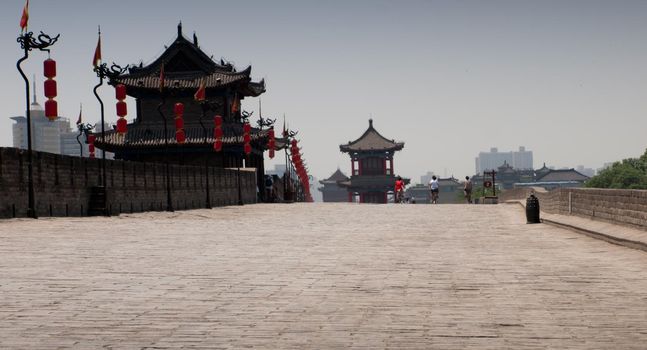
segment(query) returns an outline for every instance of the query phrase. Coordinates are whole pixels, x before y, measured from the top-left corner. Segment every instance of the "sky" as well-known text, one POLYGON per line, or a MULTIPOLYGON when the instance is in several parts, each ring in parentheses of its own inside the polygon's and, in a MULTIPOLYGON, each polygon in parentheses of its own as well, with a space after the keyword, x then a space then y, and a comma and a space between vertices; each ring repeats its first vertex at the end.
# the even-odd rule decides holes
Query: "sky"
MULTIPOLYGON (((601 167, 604 163, 641 155, 646 149, 647 111, 647 1, 523 1, 279 1, 139 0, 135 1, 61 0, 30 0, 29 30, 61 35, 58 43, 52 47, 51 57, 58 62, 58 113, 75 121, 82 102, 85 121, 99 121, 99 106, 91 91, 97 81, 91 63, 97 39, 97 25, 101 26, 103 60, 124 65, 155 60, 176 37, 178 22, 182 21, 185 36, 190 37, 196 31, 202 51, 232 62, 241 70, 252 64, 252 78, 266 80, 267 92, 261 96, 263 116, 275 118, 281 123, 284 114, 290 127, 297 131, 311 174, 320 179, 329 177, 338 167, 347 174, 351 171, 349 156, 339 152, 339 145, 358 138, 367 129, 369 117, 383 136, 405 142, 405 148, 395 155, 395 172, 416 181, 428 171, 459 178, 474 174, 477 153, 496 147, 501 151, 517 150, 520 145, 533 152, 536 169, 544 163, 557 167, 601 167)), ((25 114, 24 84, 14 64, 23 54, 16 40, 24 0, 4 0, 0 5, 0 70, 1 78, 0 146, 12 146, 11 117, 25 114)), ((42 63, 47 54, 35 51, 23 66, 29 77, 36 75, 39 102, 43 103, 42 63)), ((115 123, 114 89, 107 86, 100 90, 106 105, 106 121, 115 123)), ((243 100, 243 109, 258 112, 258 97, 243 100)), ((129 111, 134 111, 134 100, 128 99, 129 111)), ((280 156, 268 165, 282 162, 280 156)))

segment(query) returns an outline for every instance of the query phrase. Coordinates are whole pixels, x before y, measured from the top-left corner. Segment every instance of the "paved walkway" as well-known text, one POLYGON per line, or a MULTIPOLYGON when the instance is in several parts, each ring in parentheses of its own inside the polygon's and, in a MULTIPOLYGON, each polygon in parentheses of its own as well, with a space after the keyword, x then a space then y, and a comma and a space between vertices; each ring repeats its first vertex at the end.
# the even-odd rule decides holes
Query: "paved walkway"
POLYGON ((389 349, 644 349, 647 342, 647 253, 615 245, 545 224, 525 225, 524 210, 520 206, 299 204, 295 205, 255 205, 170 213, 149 213, 109 218, 27 219, 0 221, 0 349, 114 348, 125 349, 203 348, 208 349, 327 349, 332 348, 389 349))

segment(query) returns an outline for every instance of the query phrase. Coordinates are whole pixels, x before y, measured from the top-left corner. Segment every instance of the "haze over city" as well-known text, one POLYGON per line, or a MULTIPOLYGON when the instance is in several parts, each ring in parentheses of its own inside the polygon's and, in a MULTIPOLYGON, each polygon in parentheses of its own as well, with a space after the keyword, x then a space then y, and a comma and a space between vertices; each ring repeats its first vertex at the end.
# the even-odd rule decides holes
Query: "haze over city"
MULTIPOLYGON (((122 64, 150 63, 175 39, 177 24, 182 21, 186 37, 196 32, 202 51, 232 62, 239 70, 251 65, 254 80, 266 79, 267 92, 261 96, 263 116, 275 117, 280 126, 284 114, 290 127, 297 130, 311 174, 324 179, 339 167, 348 174, 351 165, 347 155, 339 152, 339 145, 358 138, 367 128, 369 117, 384 136, 405 142, 404 150, 395 156, 395 173, 415 179, 428 171, 460 177, 474 174, 474 156, 493 147, 506 152, 522 146, 533 151, 535 168, 545 163, 558 167, 600 167, 605 163, 643 154, 646 127, 647 57, 647 2, 639 1, 415 1, 397 2, 375 1, 332 2, 296 1, 265 2, 159 1, 30 1, 30 30, 62 34, 51 55, 58 63, 59 114, 75 121, 82 103, 86 122, 99 120, 99 106, 91 92, 98 79, 90 66, 97 39, 97 26, 101 25, 104 61, 122 64)), ((22 54, 15 40, 19 32, 18 22, 24 0, 4 1, 0 15, 0 37, 5 47, 0 59, 3 116, 0 120, 0 146, 12 146, 10 117, 24 115, 24 89, 14 63, 22 54)), ((42 90, 44 53, 34 52, 24 66, 30 77, 35 73, 39 100, 44 101, 42 90)), ((115 123, 114 89, 106 86, 100 90, 106 104, 107 122, 115 123)), ((258 97, 243 100, 243 109, 258 112, 258 97)), ((135 117, 134 100, 129 99, 130 121, 135 117)), ((283 163, 280 156, 268 165, 283 163)))

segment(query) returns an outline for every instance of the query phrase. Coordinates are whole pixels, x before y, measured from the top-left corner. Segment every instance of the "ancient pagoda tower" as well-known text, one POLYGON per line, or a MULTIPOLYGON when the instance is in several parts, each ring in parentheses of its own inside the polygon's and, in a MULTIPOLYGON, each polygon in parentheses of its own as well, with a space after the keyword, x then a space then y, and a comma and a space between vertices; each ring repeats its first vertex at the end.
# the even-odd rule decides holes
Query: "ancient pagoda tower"
POLYGON ((388 193, 393 191, 395 181, 393 157, 395 152, 401 150, 404 146, 404 142, 398 142, 385 138, 373 126, 373 120, 369 118, 369 128, 356 140, 340 146, 340 151, 349 154, 351 161, 351 175, 350 180, 339 183, 348 189, 348 198, 349 202, 357 201, 361 203, 387 203, 388 193))
POLYGON ((323 202, 348 202, 348 197, 346 188, 340 186, 339 183, 348 181, 350 179, 338 168, 330 177, 324 180, 319 181, 323 186, 318 189, 322 192, 323 202))
MULTIPOLYGON (((246 97, 256 97, 265 92, 265 81, 253 82, 251 78, 251 66, 239 71, 233 65, 222 60, 215 61, 201 49, 196 36, 191 41, 183 35, 181 23, 177 31, 177 37, 160 56, 147 65, 142 64, 130 67, 128 72, 110 80, 111 85, 124 84, 128 95, 135 99, 136 104, 129 109, 136 112, 128 115, 129 122, 125 136, 118 135, 114 129, 106 132, 105 140, 97 134, 96 147, 114 153, 116 159, 149 162, 160 162, 166 159, 172 163, 196 165, 208 164, 215 167, 240 167, 245 158, 247 167, 258 168, 258 181, 262 184, 264 173, 263 151, 267 149, 268 129, 250 128, 251 154, 245 157, 243 153, 243 117, 239 102, 246 97), (181 144, 176 141, 174 121, 174 105, 179 102, 184 104, 184 130, 187 140, 181 144), (222 115, 222 151, 214 152, 214 115, 222 115), (194 94, 203 83, 208 103, 203 105, 194 100, 194 94), (164 96, 160 91, 160 76, 164 76, 164 96), (165 135, 164 119, 158 112, 159 107, 166 118, 167 126, 165 135), (168 149, 164 146, 167 141, 168 149)), ((253 126, 257 121, 248 120, 253 126)))

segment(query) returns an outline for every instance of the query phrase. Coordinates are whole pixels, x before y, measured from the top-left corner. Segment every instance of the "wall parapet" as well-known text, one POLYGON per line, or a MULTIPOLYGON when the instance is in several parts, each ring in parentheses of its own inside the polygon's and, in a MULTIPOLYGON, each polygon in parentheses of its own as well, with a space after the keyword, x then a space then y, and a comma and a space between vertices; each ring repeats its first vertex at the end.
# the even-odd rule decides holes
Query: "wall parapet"
MULTIPOLYGON (((566 215, 570 215, 617 224, 647 230, 647 190, 609 189, 583 188, 561 188, 550 191, 534 191, 539 200, 541 210, 548 213, 566 215)), ((527 198, 532 189, 523 189, 525 191, 516 191, 521 189, 515 189, 502 195, 504 200, 519 200, 527 198)))
MULTIPOLYGON (((101 160, 39 152, 33 152, 33 177, 37 216, 87 216, 91 188, 99 184, 101 167, 101 160)), ((106 160, 106 178, 107 208, 111 215, 156 210, 164 210, 166 206, 166 195, 165 168, 164 164, 114 160, 106 160)), ((26 217, 28 204, 28 177, 27 151, 15 148, 0 148, 0 218, 26 217)), ((173 207, 177 210, 202 208, 206 207, 206 190, 207 168, 203 167, 171 164, 170 168, 171 188, 173 207)), ((209 192, 212 207, 238 204, 238 170, 209 167, 209 192)), ((257 199, 255 168, 248 168, 240 170, 242 201, 246 204, 255 203, 257 199)))

